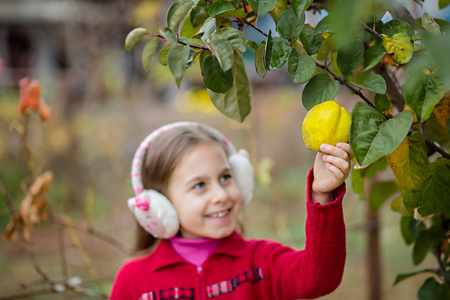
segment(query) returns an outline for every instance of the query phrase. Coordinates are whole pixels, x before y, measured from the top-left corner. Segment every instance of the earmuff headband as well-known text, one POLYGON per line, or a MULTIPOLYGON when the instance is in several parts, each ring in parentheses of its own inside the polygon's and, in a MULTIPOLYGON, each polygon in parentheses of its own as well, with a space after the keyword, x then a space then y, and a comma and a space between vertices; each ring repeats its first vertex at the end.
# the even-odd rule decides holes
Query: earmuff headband
POLYGON ((206 130, 219 140, 223 142, 227 149, 229 156, 237 152, 231 142, 221 133, 217 130, 213 128, 206 125, 194 122, 177 122, 175 123, 168 124, 157 129, 147 136, 141 143, 135 154, 132 162, 131 175, 131 179, 132 185, 135 195, 140 194, 143 190, 143 185, 141 177, 143 162, 146 152, 154 139, 162 133, 168 130, 181 127, 187 127, 189 126, 200 127, 206 130))

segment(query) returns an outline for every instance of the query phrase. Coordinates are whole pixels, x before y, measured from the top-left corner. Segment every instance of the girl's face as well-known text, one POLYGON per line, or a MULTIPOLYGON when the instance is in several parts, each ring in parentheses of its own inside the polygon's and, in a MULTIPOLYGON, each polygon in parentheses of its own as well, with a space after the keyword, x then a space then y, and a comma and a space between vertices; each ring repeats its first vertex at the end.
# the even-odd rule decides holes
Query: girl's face
POLYGON ((233 178, 226 152, 216 142, 204 142, 192 147, 184 156, 175 168, 169 180, 167 194, 179 215, 181 236, 187 238, 196 238, 205 237, 218 239, 229 236, 234 231, 241 205, 241 195, 233 178))

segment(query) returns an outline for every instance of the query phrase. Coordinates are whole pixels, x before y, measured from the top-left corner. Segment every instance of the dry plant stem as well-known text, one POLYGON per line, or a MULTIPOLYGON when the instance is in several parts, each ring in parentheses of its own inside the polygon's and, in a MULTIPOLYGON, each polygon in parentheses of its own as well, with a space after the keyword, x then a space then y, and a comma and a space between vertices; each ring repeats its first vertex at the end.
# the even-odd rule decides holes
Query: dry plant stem
MULTIPOLYGON (((71 221, 71 226, 75 229, 80 230, 84 232, 94 236, 114 246, 125 253, 131 255, 135 253, 132 248, 124 244, 120 240, 113 236, 100 231, 84 223, 72 220, 71 221)), ((58 216, 49 221, 50 223, 65 227, 69 227, 65 216, 58 216)))
POLYGON ((24 292, 6 296, 0 296, 0 300, 4 300, 19 299, 27 298, 36 296, 52 294, 56 292, 50 289, 41 289, 43 290, 30 291, 24 292))
POLYGON ((27 139, 28 137, 28 124, 30 115, 31 114, 27 113, 24 115, 24 119, 23 130, 21 133, 21 135, 25 150, 27 159, 28 167, 31 175, 34 181, 36 178, 35 171, 33 161, 32 151, 27 139))
POLYGON ((8 209, 12 216, 13 215, 17 212, 16 211, 14 207, 8 193, 6 189, 0 180, 0 193, 3 197, 4 198, 8 209))
POLYGON ((68 279, 67 262, 65 253, 64 238, 64 232, 65 228, 64 227, 60 227, 58 230, 58 236, 59 248, 61 264, 61 271, 63 279, 66 280, 68 279))

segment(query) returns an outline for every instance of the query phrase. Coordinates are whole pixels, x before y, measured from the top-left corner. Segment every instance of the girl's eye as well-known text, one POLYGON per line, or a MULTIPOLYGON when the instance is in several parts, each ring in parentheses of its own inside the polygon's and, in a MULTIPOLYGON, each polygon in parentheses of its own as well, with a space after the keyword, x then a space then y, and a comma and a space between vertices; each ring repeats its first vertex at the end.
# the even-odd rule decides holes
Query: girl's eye
POLYGON ((193 188, 194 189, 200 189, 204 187, 205 185, 205 183, 204 182, 200 182, 196 184, 193 188))
POLYGON ((223 175, 220 179, 221 182, 226 181, 232 178, 231 174, 225 174, 227 175, 223 175))

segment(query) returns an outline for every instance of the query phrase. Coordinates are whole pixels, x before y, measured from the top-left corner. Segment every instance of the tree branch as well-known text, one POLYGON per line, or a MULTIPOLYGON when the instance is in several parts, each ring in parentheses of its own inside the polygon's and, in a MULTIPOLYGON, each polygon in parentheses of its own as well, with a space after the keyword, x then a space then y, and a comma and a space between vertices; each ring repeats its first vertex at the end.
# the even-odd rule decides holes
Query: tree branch
POLYGON ((344 79, 343 79, 339 77, 325 65, 323 65, 317 62, 315 62, 318 67, 326 71, 336 80, 342 85, 346 86, 348 88, 357 95, 365 102, 372 107, 375 108, 374 104, 371 103, 370 100, 366 98, 363 93, 355 88, 344 79))
POLYGON ((424 138, 427 145, 431 147, 434 150, 439 153, 445 158, 450 159, 450 155, 434 143, 434 141, 429 138, 426 134, 424 128, 424 123, 421 123, 420 127, 420 131, 424 138))
POLYGON ((253 28, 259 32, 266 37, 268 37, 268 35, 260 29, 251 23, 244 19, 237 18, 238 21, 241 22, 242 22, 253 28))
POLYGON ((433 251, 437 260, 439 267, 440 271, 443 275, 443 279, 447 286, 450 287, 450 280, 445 276, 446 270, 446 269, 445 265, 441 259, 441 253, 440 246, 436 246, 438 247, 434 247, 433 251))
POLYGON ((362 25, 364 30, 375 36, 379 41, 383 41, 383 37, 377 32, 371 28, 369 27, 361 21, 360 22, 362 25))
POLYGON ((17 212, 16 211, 14 207, 6 189, 0 180, 0 193, 3 197, 5 199, 6 205, 12 216, 13 215, 17 212))
MULTIPOLYGON (((191 45, 185 43, 178 40, 177 42, 180 44, 191 47, 192 48, 198 49, 201 50, 211 50, 208 48, 203 47, 199 46, 191 45)), ((148 35, 154 37, 159 38, 167 42, 166 38, 162 37, 164 36, 152 34, 149 33, 148 35)))
MULTIPOLYGON (((93 227, 81 222, 72 220, 70 226, 78 230, 80 230, 86 233, 94 236, 114 246, 125 253, 131 255, 135 253, 132 248, 123 243, 114 236, 105 233, 98 230, 93 227)), ((68 227, 69 225, 68 221, 66 220, 65 216, 58 216, 48 221, 51 223, 60 226, 68 227)))

